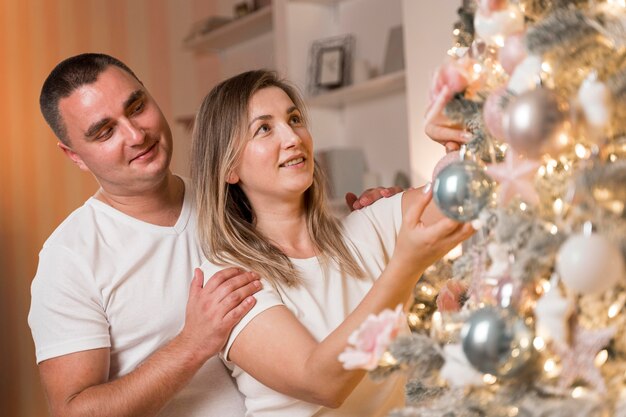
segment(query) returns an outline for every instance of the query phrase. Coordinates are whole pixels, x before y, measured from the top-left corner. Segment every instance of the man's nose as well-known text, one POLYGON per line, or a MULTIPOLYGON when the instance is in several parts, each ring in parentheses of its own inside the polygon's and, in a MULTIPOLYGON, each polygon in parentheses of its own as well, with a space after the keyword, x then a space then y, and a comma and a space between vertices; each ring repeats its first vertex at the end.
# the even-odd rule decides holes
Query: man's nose
POLYGON ((126 139, 128 143, 132 146, 133 145, 138 145, 143 143, 145 138, 145 132, 142 127, 134 123, 130 120, 127 120, 125 124, 126 135, 126 139))

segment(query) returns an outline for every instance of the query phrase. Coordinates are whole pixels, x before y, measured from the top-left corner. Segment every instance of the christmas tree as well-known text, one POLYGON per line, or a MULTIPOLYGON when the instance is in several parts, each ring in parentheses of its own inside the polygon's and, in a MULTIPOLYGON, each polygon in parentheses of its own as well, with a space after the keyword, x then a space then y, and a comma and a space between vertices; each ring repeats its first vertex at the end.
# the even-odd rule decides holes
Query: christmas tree
POLYGON ((626 280, 624 264, 626 253, 626 0, 464 0, 453 33, 455 41, 432 83, 436 97, 445 97, 441 107, 449 123, 470 133, 472 139, 458 151, 450 153, 436 166, 432 196, 442 213, 457 220, 473 222, 477 232, 459 258, 440 261, 426 272, 415 289, 415 301, 408 315, 413 334, 396 338, 370 375, 379 378, 399 369, 409 370, 408 407, 391 414, 395 417, 466 416, 626 416, 626 280))

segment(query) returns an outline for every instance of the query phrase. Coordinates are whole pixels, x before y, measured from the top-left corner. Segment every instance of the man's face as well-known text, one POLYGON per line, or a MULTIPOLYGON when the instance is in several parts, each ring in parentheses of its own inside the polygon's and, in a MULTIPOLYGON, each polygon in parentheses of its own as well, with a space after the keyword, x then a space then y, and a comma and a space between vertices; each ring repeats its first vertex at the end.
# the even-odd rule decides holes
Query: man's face
POLYGON ((94 83, 81 86, 70 95, 59 102, 59 111, 66 128, 69 146, 60 145, 64 151, 81 169, 91 172, 106 191, 120 195, 132 195, 159 183, 169 171, 172 149, 172 135, 168 124, 156 103, 143 86, 131 75, 116 66, 110 66, 100 74, 94 83))

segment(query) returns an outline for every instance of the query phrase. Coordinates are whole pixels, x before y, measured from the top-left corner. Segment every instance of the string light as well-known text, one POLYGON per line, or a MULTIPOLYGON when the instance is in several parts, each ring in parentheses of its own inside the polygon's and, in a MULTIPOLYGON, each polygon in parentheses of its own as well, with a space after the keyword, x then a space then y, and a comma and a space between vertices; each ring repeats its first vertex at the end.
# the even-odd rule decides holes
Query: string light
POLYGON ((497 377, 493 375, 489 374, 484 374, 482 380, 483 378, 483 382, 488 385, 492 385, 496 383, 497 381, 497 377))
POLYGON ((600 367, 605 364, 608 359, 608 352, 605 348, 599 352, 598 353, 594 359, 594 365, 599 368, 600 367))

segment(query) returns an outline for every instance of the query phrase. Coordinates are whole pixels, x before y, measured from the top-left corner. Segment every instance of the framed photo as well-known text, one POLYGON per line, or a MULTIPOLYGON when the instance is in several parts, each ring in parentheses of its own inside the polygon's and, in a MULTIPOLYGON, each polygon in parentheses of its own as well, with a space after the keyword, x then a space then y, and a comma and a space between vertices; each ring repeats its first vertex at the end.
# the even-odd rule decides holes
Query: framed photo
POLYGON ((314 41, 310 49, 307 76, 307 88, 309 96, 313 96, 323 92, 351 84, 352 66, 352 55, 354 48, 354 37, 349 34, 341 36, 314 41))
POLYGON ((335 88, 343 85, 343 65, 345 52, 343 48, 339 47, 322 48, 318 55, 318 65, 316 82, 317 86, 324 88, 335 88))

